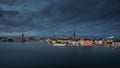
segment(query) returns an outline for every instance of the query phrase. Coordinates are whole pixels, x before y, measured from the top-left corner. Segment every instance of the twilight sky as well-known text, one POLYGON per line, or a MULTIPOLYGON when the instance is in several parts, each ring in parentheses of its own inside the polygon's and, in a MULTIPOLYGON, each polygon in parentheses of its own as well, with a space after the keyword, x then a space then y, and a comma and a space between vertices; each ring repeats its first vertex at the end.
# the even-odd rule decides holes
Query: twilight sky
POLYGON ((0 0, 0 36, 11 35, 18 35, 23 32, 27 35, 34 36, 40 36, 59 35, 72 35, 74 28, 76 31, 77 35, 82 36, 101 36, 114 34, 115 35, 119 35, 120 31, 120 0, 0 0))

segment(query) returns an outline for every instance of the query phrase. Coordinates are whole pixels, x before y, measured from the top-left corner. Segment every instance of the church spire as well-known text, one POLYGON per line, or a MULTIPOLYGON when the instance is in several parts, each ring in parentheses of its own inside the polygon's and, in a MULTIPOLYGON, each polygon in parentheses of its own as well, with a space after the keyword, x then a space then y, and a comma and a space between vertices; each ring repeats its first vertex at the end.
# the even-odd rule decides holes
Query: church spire
POLYGON ((73 36, 72 40, 75 41, 76 39, 76 33, 74 28, 73 32, 73 36))
POLYGON ((21 36, 21 42, 25 42, 24 33, 22 33, 21 36))
POLYGON ((23 40, 24 37, 24 33, 23 32, 21 36, 23 40))

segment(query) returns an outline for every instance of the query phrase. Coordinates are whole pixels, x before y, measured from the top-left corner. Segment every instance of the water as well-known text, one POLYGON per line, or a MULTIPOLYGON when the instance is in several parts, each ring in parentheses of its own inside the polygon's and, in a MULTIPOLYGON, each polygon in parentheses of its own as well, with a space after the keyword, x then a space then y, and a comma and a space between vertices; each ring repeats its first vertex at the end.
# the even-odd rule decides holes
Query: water
POLYGON ((57 47, 49 45, 46 43, 35 42, 17 43, 2 43, 1 41, 0 46, 0 68, 81 68, 79 67, 86 68, 92 68, 94 67, 99 68, 97 67, 104 68, 110 67, 115 68, 120 68, 120 64, 119 66, 120 60, 120 49, 116 49, 107 47, 100 47, 98 46, 90 48, 76 47, 57 47))

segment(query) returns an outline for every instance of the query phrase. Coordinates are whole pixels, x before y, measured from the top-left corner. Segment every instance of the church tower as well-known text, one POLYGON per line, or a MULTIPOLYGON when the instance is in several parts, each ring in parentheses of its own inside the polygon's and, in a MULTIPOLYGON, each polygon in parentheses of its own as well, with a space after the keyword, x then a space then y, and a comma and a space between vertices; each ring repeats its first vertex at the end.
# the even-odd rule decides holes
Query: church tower
POLYGON ((24 33, 22 33, 21 36, 21 42, 25 42, 24 33))
POLYGON ((76 32, 74 30, 72 40, 75 41, 76 39, 76 32))
POLYGON ((23 40, 24 38, 24 34, 23 32, 21 36, 22 38, 23 40))

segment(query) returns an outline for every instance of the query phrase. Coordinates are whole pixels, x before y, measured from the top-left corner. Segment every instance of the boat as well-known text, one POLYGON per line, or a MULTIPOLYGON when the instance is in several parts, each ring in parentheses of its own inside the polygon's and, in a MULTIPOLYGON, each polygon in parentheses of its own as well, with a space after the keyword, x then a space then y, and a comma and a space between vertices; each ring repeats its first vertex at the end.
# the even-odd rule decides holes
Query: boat
POLYGON ((66 46, 68 44, 56 43, 52 45, 56 46, 66 46))
POLYGON ((68 40, 64 39, 60 40, 62 39, 58 40, 53 40, 52 43, 53 46, 67 46, 68 44, 68 40))

